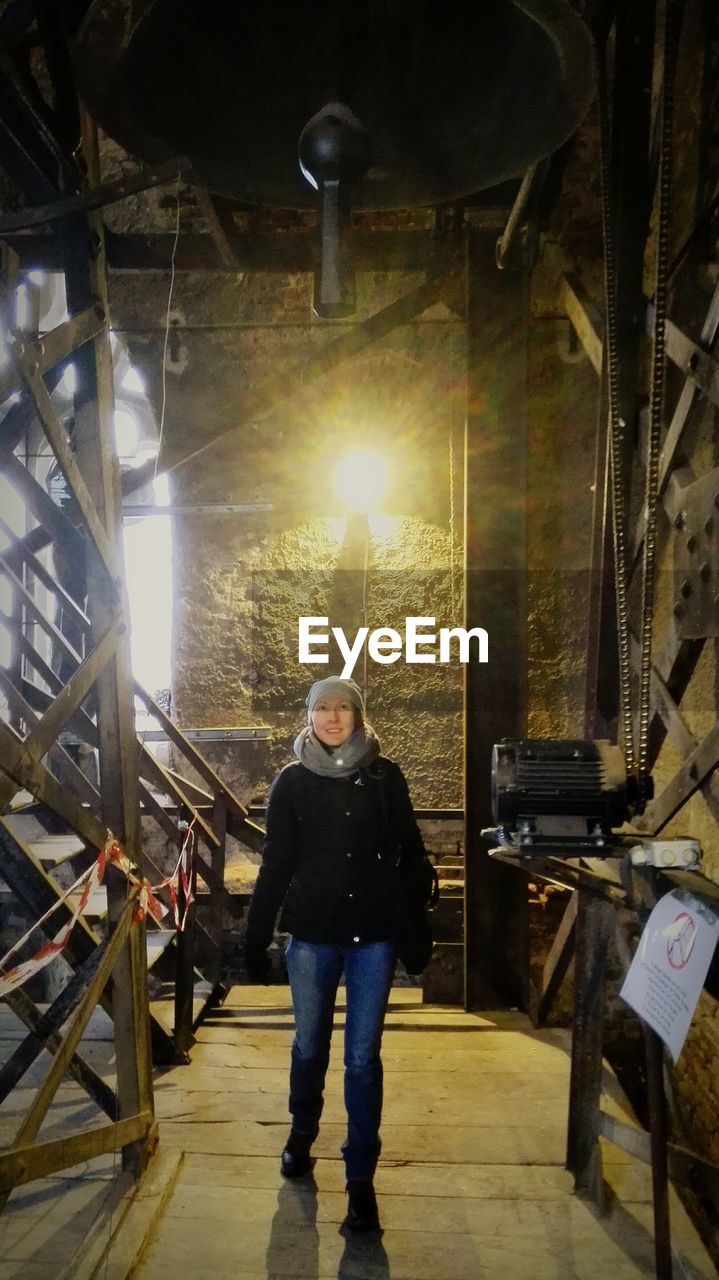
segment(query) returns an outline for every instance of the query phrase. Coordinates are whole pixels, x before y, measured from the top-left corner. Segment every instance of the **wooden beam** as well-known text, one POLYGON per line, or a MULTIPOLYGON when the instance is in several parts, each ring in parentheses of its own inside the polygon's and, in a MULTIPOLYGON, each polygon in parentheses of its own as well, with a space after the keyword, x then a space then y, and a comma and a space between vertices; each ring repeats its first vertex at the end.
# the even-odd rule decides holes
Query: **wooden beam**
POLYGON ((150 1146, 156 1129, 152 1112, 148 1110, 108 1125, 84 1131, 72 1136, 17 1148, 0 1155, 0 1187, 5 1199, 13 1188, 121 1148, 140 1140, 150 1146))
MULTIPOLYGON (((264 830, 249 818, 247 810, 226 784, 186 737, 175 723, 141 686, 135 681, 135 692, 145 704, 149 715, 156 719, 171 741, 183 755, 190 765, 211 788, 213 795, 221 794, 225 798, 228 808, 241 820, 243 833, 241 838, 247 842, 251 848, 260 849, 264 839, 264 830)), ((167 778, 176 779, 178 790, 182 780, 166 769, 167 778)), ((190 792, 183 792, 190 799, 190 792)))
MULTIPOLYGON (((22 635, 19 639, 20 648, 27 661, 38 674, 49 686, 54 695, 62 689, 62 682, 37 651, 26 636, 22 635)), ((86 711, 80 709, 70 717, 68 724, 84 742, 93 747, 98 747, 97 727, 86 711)), ((52 701, 52 696, 28 680, 23 681, 23 691, 27 701, 41 711, 46 710, 52 701)))
POLYGON ((7 726, 0 722, 0 767, 22 788, 26 789, 60 816, 84 839, 98 849, 104 846, 107 835, 107 827, 96 818, 68 793, 67 789, 51 775, 42 762, 30 760, 24 755, 24 743, 15 737, 7 726))
MULTIPOLYGON (((90 1064, 86 1061, 77 1052, 71 1058, 67 1072, 110 1119, 115 1120, 117 1113, 117 1099, 115 1093, 90 1064)), ((41 1014, 22 988, 17 988, 3 997, 8 1006, 49 1052, 56 1053, 61 1043, 60 1035, 48 1029, 44 1021, 45 1015, 41 1014)))
MULTIPOLYGON (((0 469, 23 498, 32 513, 47 533, 45 545, 52 540, 56 540, 71 549, 72 556, 84 559, 87 543, 81 533, 66 513, 52 500, 47 492, 17 457, 11 452, 3 451, 3 442, 0 436, 0 469)), ((29 545, 37 550, 41 535, 36 530, 8 549, 14 555, 19 554, 19 547, 29 545)))
MULTIPOLYGON (((290 398, 295 404, 308 392, 314 382, 333 373, 401 325, 409 322, 440 300, 448 282, 435 277, 418 286, 365 320, 353 325, 324 346, 322 350, 281 370, 256 388, 250 395, 243 409, 245 421, 256 423, 262 420, 290 398)), ((159 470, 165 472, 195 460, 221 441, 239 436, 244 427, 234 427, 218 433, 195 447, 190 446, 174 456, 160 456, 159 470)))
MULTIPOLYGON (((97 812, 100 798, 96 789, 59 742, 52 742, 48 749, 49 759, 59 776, 70 788, 73 794, 82 802, 91 806, 92 811, 97 812)), ((25 721, 31 730, 39 723, 39 716, 28 703, 21 693, 7 676, 4 670, 0 667, 0 686, 12 710, 25 721)), ((2 782, 0 782, 0 795, 2 795, 2 782)))
POLYGON ((90 626, 89 619, 82 608, 49 571, 22 539, 17 539, 5 521, 0 516, 0 528, 12 542, 3 552, 3 559, 18 573, 23 565, 27 567, 46 589, 52 593, 62 608, 70 612, 76 624, 84 630, 88 630, 90 626))
POLYGON ((116 622, 106 633, 93 650, 83 661, 55 698, 51 706, 25 740, 25 750, 30 758, 40 760, 74 712, 78 711, 105 666, 117 651, 123 624, 116 622))
POLYGON ((643 814, 633 822, 638 831, 658 834, 698 789, 719 763, 719 724, 716 724, 685 760, 659 794, 647 807, 643 814))
MULTIPOLYGON (((252 271, 286 274, 313 272, 316 253, 314 229, 286 228, 277 232, 237 231, 228 238, 237 264, 230 267, 224 263, 212 234, 187 232, 180 235, 175 260, 176 270, 197 272, 252 271)), ((355 270, 373 272, 424 271, 430 268, 435 252, 434 233, 430 230, 391 229, 370 231, 355 227, 351 233, 355 270)), ((117 233, 106 230, 108 267, 111 273, 137 273, 169 271, 174 243, 174 234, 117 233)), ((56 235, 18 234, 10 232, 2 238, 17 255, 20 270, 39 269, 62 270, 64 263, 61 246, 56 235)), ((500 230, 507 216, 504 209, 486 217, 493 228, 500 230)))
MULTIPOLYGON (((99 944, 95 952, 91 953, 74 972, 65 986, 47 1010, 37 1016, 35 1027, 18 1045, 0 1069, 0 1103, 5 1100, 50 1041, 54 1042, 54 1053, 59 1052, 62 1046, 62 1037, 58 1034, 78 1006, 101 960, 107 945, 105 938, 99 944)), ((108 1113, 112 1119, 116 1119, 116 1099, 111 1090, 112 1108, 108 1113)))
POLYGON ((81 657, 67 639, 61 630, 48 618, 40 607, 32 594, 10 566, 3 553, 0 553, 0 565, 4 567, 5 574, 32 618, 78 669, 82 661, 81 657))
POLYGON ((191 164, 185 157, 179 157, 153 166, 147 166, 132 174, 125 175, 117 181, 107 182, 72 195, 0 215, 0 235, 5 237, 15 231, 45 224, 65 218, 72 214, 94 211, 125 199, 130 195, 142 192, 173 181, 191 172, 191 164))
MULTIPOLYGON (((714 1204, 719 1204, 719 1166, 674 1143, 668 1142, 669 1174, 672 1181, 689 1187, 700 1194, 708 1194, 714 1204)), ((645 1164, 651 1164, 650 1134, 600 1110, 597 1119, 597 1134, 645 1164)))
MULTIPOLYGON (((654 659, 654 665, 658 674, 675 703, 679 706, 699 661, 706 641, 704 639, 686 640, 680 637, 672 617, 654 659)), ((666 725, 659 715, 655 715, 652 720, 650 735, 649 767, 651 768, 656 761, 667 733, 666 725)))
MULTIPOLYGON (((683 759, 689 756, 699 746, 699 741, 691 732, 682 716, 679 708, 655 664, 652 664, 651 675, 652 712, 660 721, 683 759)), ((704 798, 714 817, 719 821, 719 778, 713 772, 706 780, 703 791, 704 798)), ((632 651, 632 660, 635 671, 639 670, 639 645, 633 633, 631 637, 632 651)))
POLYGON ((42 1084, 35 1095, 12 1143, 12 1148, 22 1147, 35 1139, 96 1004, 109 977, 131 928, 138 891, 134 889, 127 901, 123 914, 115 926, 111 935, 100 944, 95 957, 91 957, 87 963, 93 968, 92 976, 66 1030, 60 1046, 53 1059, 49 1070, 42 1084))
POLYGON ((35 406, 40 424, 62 470, 85 525, 88 535, 108 574, 113 578, 116 573, 116 556, 89 492, 83 475, 64 428, 58 418, 42 378, 37 370, 25 357, 17 345, 11 352, 22 381, 35 406))
MULTIPOLYGON (((39 919, 56 903, 61 892, 56 882, 49 877, 29 846, 9 827, 5 818, 0 817, 0 852, 2 856, 3 876, 11 888, 15 896, 33 920, 39 919)), ((72 963, 80 963, 93 953, 101 939, 80 915, 76 921, 66 947, 66 953, 72 963)), ((65 925, 70 918, 71 912, 66 903, 58 906, 51 926, 48 922, 48 929, 65 925)))
POLYGON ((220 199, 205 189, 197 187, 194 192, 202 215, 206 222, 221 262, 227 270, 237 272, 241 270, 232 243, 233 231, 232 218, 223 213, 220 199))
MULTIPOLYGON (((715 406, 719 406, 719 360, 683 333, 675 323, 667 319, 666 326, 666 334, 667 354, 674 364, 684 372, 688 378, 715 406)), ((647 325, 653 320, 654 308, 650 305, 647 310, 647 325)))
POLYGON ((143 770, 144 775, 156 784, 158 788, 173 798, 178 807, 186 809, 196 820, 199 832, 211 847, 217 845, 217 839, 211 827, 203 817, 197 811, 180 787, 169 775, 167 769, 146 749, 144 753, 143 770))
POLYGON ((534 1019, 538 1025, 545 1019, 574 957, 575 947, 575 934, 578 900, 578 891, 574 891, 569 898, 561 921, 543 968, 542 987, 537 1004, 534 1019))
MULTIPOLYGON (((691 375, 694 352, 674 346, 674 354, 686 357, 688 361, 687 376, 662 445, 659 460, 658 489, 660 496, 664 493, 685 431, 697 401, 698 384, 691 375)), ((698 347, 707 358, 714 348, 719 332, 719 281, 715 288, 702 328, 698 347)), ((642 511, 638 517, 630 554, 630 563, 633 567, 640 554, 646 527, 646 514, 642 511)), ((651 332, 650 317, 653 324, 653 309, 649 307, 647 313, 647 328, 651 332)), ((674 337, 679 333, 675 326, 670 326, 674 337)), ((672 357, 672 352, 668 350, 668 355, 672 357)))
POLYGON ((39 373, 43 375, 60 362, 66 362, 78 348, 95 338, 105 325, 106 319, 103 307, 98 302, 76 315, 64 321, 35 340, 26 342, 18 335, 13 346, 14 351, 21 351, 23 359, 39 373))
POLYGON ((590 300, 577 277, 571 273, 562 276, 560 283, 560 297, 561 303, 596 373, 601 375, 603 358, 602 327, 602 319, 598 309, 590 300))
POLYGON ((597 1118, 601 1093, 604 1014, 606 997, 605 976, 608 944, 614 929, 614 910, 610 903, 580 887, 576 927, 575 990, 570 1079, 567 1168, 574 1175, 576 1191, 587 1193, 595 1202, 600 1203, 602 1182, 601 1155, 597 1140, 597 1118))
POLYGON ((467 397, 465 435, 465 628, 482 625, 482 618, 492 617, 492 679, 487 680, 479 663, 467 663, 464 671, 465 921, 465 967, 463 999, 468 1009, 529 1006, 528 890, 525 869, 513 870, 491 857, 482 830, 492 826, 490 771, 493 744, 503 737, 525 736, 526 692, 523 675, 526 670, 526 397, 528 305, 526 272, 497 272, 494 236, 470 233, 467 257, 467 397), (490 462, 485 441, 492 440, 490 462), (493 501, 486 501, 489 485, 493 501))

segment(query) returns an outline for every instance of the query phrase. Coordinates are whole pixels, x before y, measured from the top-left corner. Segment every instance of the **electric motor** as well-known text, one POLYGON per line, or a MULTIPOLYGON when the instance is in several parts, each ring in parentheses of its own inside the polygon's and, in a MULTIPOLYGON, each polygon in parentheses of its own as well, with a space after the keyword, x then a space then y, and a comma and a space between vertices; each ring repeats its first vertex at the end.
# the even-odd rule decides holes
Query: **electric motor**
POLYGON ((492 760, 492 809, 495 822, 501 827, 542 838, 600 837, 624 822, 630 813, 630 789, 623 755, 619 747, 604 740, 504 740, 494 746, 492 760))

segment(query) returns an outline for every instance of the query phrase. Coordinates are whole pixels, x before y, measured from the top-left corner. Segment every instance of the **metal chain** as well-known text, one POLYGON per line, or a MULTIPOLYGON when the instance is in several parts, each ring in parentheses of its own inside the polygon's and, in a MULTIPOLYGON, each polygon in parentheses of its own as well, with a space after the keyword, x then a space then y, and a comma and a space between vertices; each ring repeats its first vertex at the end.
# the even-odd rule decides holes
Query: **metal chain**
POLYGON ((638 716, 639 728, 636 758, 632 714, 630 640, 627 594, 626 517, 622 471, 622 457, 626 424, 619 414, 616 291, 616 257, 610 171, 609 111, 605 54, 600 52, 599 96, 601 149, 602 209, 604 253, 606 375, 610 442, 610 460, 620 691, 620 707, 627 771, 637 775, 639 785, 638 806, 640 812, 646 805, 650 713, 651 659, 655 585, 658 470, 664 412, 666 372, 665 345, 669 273, 669 222, 671 185, 676 19, 676 0, 666 0, 664 12, 660 155, 658 183, 655 283, 655 322, 645 486, 646 527, 643 562, 640 634, 641 661, 638 716))
POLYGON ((617 622, 620 696, 620 710, 623 734, 623 744, 628 773, 634 773, 634 742, 631 697, 630 639, 628 618, 624 498, 622 464, 625 424, 619 413, 616 291, 616 252, 611 191, 609 113, 605 51, 599 50, 599 95, 601 155, 601 199, 604 254, 605 330, 604 348, 608 407, 616 614, 617 622))
POLYGON ((669 235, 674 104, 674 80, 676 37, 676 0, 665 0, 663 35, 663 72, 658 183, 654 308, 653 351, 645 487, 646 529, 644 543, 641 620, 641 660, 639 706, 639 739, 637 764, 640 786, 639 804, 643 808, 646 801, 645 786, 649 748, 652 627, 654 608, 659 454, 665 413, 666 366, 665 343, 669 279, 669 235))

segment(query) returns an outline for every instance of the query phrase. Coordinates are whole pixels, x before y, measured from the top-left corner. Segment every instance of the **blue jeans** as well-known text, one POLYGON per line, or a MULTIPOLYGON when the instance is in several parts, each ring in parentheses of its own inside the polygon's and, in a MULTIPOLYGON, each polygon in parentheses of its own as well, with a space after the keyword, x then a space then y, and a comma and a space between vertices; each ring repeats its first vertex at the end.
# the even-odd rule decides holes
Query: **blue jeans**
POLYGON ((329 1058, 334 1009, 339 981, 344 968, 346 991, 346 1017, 344 1051, 344 1096, 348 1119, 347 1139, 342 1148, 348 1179, 372 1179, 380 1152, 379 1132, 382 1106, 382 1066, 380 1056, 382 1029, 395 966, 394 945, 387 941, 345 946, 307 943, 293 938, 289 941, 286 957, 296 1029, 291 1056, 289 1108, 294 1130, 316 1136, 323 1107, 323 1090, 329 1058))

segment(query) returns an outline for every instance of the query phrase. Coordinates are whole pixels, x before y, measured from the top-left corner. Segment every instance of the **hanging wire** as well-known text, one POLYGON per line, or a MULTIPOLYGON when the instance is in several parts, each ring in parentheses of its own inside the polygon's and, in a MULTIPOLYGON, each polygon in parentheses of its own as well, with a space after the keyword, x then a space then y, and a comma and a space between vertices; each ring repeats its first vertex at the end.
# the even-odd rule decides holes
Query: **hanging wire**
POLYGON ((171 269, 165 321, 162 363, 162 392, 158 447, 152 479, 156 479, 163 438, 167 400, 166 367, 169 342, 171 308, 176 274, 175 265, 180 229, 180 195, 181 171, 178 171, 175 190, 176 202, 176 213, 174 239, 171 257, 171 269))
MULTIPOLYGON (((653 349, 645 486, 645 506, 646 526, 643 563, 641 628, 641 668, 640 672, 638 770, 641 788, 647 771, 651 709, 650 696, 653 610, 654 606, 659 455, 665 412, 666 369, 665 344, 669 280, 669 245, 673 123, 674 113, 674 71, 676 51, 676 0, 665 0, 663 32, 663 78, 660 107, 661 116, 657 208, 653 349)), ((640 795, 640 804, 648 798, 640 795)))

